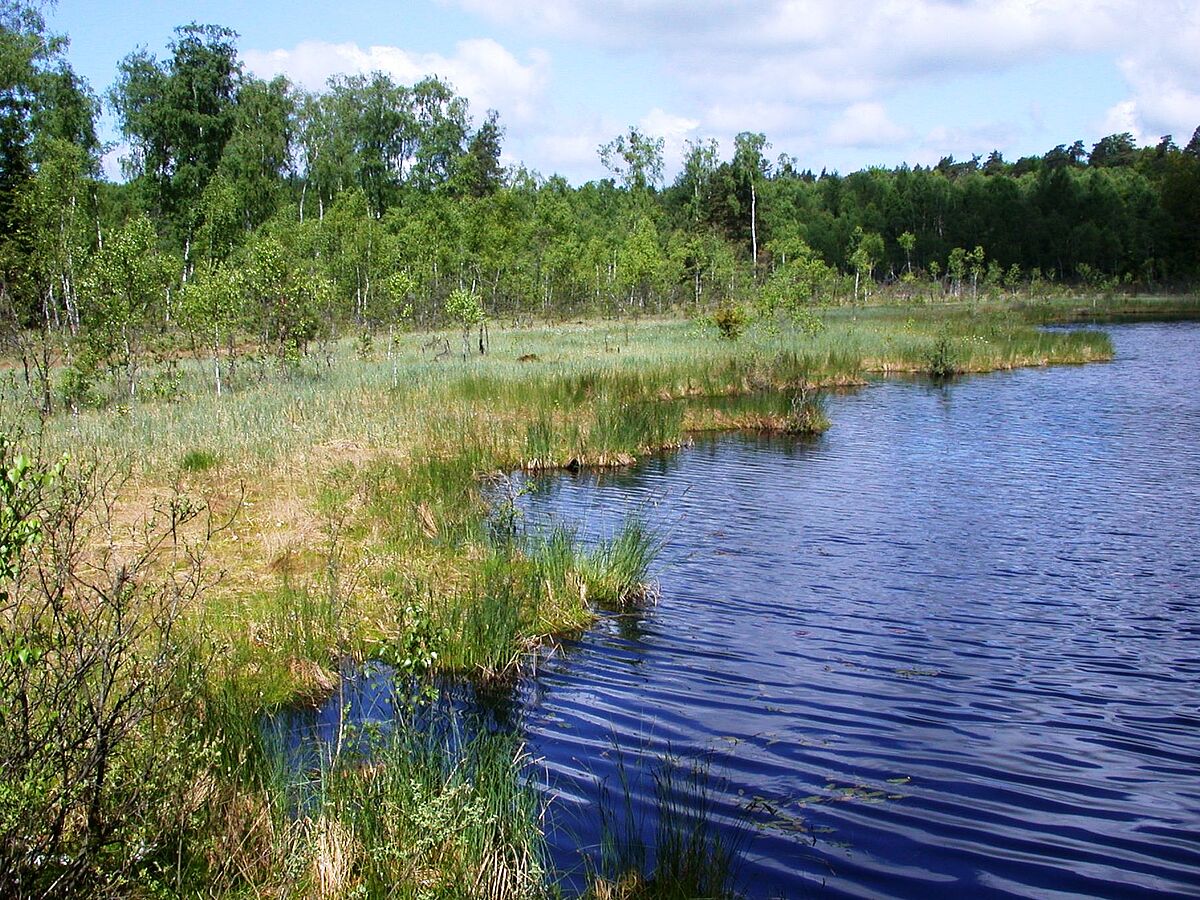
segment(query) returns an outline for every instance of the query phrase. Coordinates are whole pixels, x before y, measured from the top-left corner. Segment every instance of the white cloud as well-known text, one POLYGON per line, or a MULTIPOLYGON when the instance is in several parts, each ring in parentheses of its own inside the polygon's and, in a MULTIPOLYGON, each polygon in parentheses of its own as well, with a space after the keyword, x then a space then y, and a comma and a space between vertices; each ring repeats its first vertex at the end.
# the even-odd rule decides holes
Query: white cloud
MULTIPOLYGON (((760 0, 754 3, 699 0, 439 0, 504 26, 527 42, 541 41, 563 59, 577 48, 599 53, 654 78, 639 109, 637 95, 621 98, 600 109, 562 99, 579 95, 555 90, 550 55, 540 51, 513 52, 492 39, 466 40, 447 55, 412 52, 395 47, 305 42, 289 50, 245 52, 249 69, 264 77, 281 71, 308 88, 319 89, 331 73, 382 70, 407 83, 431 73, 444 77, 469 99, 477 118, 485 108, 498 108, 508 131, 505 151, 548 173, 560 170, 574 178, 601 176, 595 148, 635 121, 645 133, 665 138, 667 179, 671 179, 685 138, 713 136, 726 145, 738 131, 763 131, 777 148, 820 166, 833 159, 828 148, 842 148, 841 159, 873 157, 896 164, 985 151, 1024 152, 1055 123, 1039 123, 1039 99, 1051 110, 1071 91, 1084 100, 1094 94, 1080 81, 1029 88, 1029 122, 995 122, 985 99, 925 109, 923 120, 914 113, 918 91, 965 83, 1005 92, 1003 77, 1041 63, 1079 59, 1096 71, 1096 59, 1110 59, 1126 89, 1115 96, 1111 88, 1092 114, 1096 135, 1062 134, 1049 143, 1130 130, 1143 144, 1168 131, 1185 140, 1200 121, 1200 6, 1195 0, 858 0, 760 0), (887 110, 908 110, 897 124, 887 110)), ((1024 118, 1010 103, 1004 116, 1024 118)))
POLYGON ((543 160, 549 169, 542 174, 563 173, 568 175, 595 170, 598 166, 598 147, 612 136, 613 131, 596 125, 588 127, 545 133, 535 137, 530 143, 531 149, 535 151, 537 160, 543 160))
POLYGON ((108 148, 103 154, 100 161, 103 174, 109 180, 115 182, 121 182, 125 179, 122 164, 131 154, 132 148, 128 141, 119 141, 108 148))
POLYGON ((827 133, 828 140, 835 145, 846 147, 875 148, 898 144, 906 140, 910 132, 891 120, 882 104, 869 102, 855 104, 847 108, 830 126, 827 133))
POLYGON ((1142 135, 1144 141, 1155 140, 1168 132, 1187 139, 1200 121, 1200 20, 1200 5, 1170 3, 1173 8, 1170 21, 1161 25, 1132 29, 1119 66, 1130 88, 1129 98, 1109 111, 1109 120, 1125 123, 1123 130, 1142 135))
POLYGON ((651 135, 655 135, 665 138, 667 143, 682 143, 700 124, 699 120, 670 113, 656 107, 648 112, 638 123, 640 130, 651 135))
POLYGON ((490 108, 499 109, 504 120, 519 123, 536 119, 550 68, 550 58, 542 51, 531 51, 525 64, 490 37, 459 41, 452 56, 430 53, 416 53, 392 46, 372 46, 363 48, 354 43, 333 44, 321 41, 305 41, 291 49, 249 50, 242 54, 247 68, 258 77, 269 78, 282 74, 308 90, 320 90, 331 76, 341 74, 367 74, 377 71, 385 72, 401 83, 410 84, 432 74, 449 81, 458 92, 467 98, 477 113, 490 108))
POLYGON ((1147 138, 1142 129, 1142 124, 1137 104, 1134 100, 1128 99, 1111 106, 1106 112, 1101 129, 1106 135, 1113 134, 1130 133, 1139 144, 1145 143, 1147 138))
POLYGON ((1018 124, 1006 122, 990 122, 982 124, 963 126, 938 126, 928 130, 916 144, 905 161, 915 165, 934 165, 945 156, 952 156, 959 160, 969 160, 973 154, 985 155, 992 150, 999 150, 1003 155, 1010 156, 1005 151, 1017 143, 1025 129, 1018 124))
POLYGON ((640 129, 644 134, 664 138, 664 169, 667 174, 678 170, 682 164, 684 143, 690 138, 694 137, 700 124, 700 120, 674 114, 655 107, 642 117, 638 124, 640 129))
POLYGON ((695 0, 445 0, 492 20, 538 35, 604 47, 616 54, 640 52, 658 63, 665 77, 688 90, 684 108, 701 117, 701 128, 728 134, 741 127, 770 130, 773 123, 747 124, 741 110, 791 105, 782 127, 812 134, 817 126, 798 127, 797 117, 821 120, 850 104, 878 104, 902 90, 966 76, 995 74, 1070 54, 1124 54, 1122 70, 1130 89, 1131 113, 1144 134, 1188 130, 1200 115, 1200 5, 1193 0, 861 0, 850 8, 841 0, 767 0, 752 4, 695 0))

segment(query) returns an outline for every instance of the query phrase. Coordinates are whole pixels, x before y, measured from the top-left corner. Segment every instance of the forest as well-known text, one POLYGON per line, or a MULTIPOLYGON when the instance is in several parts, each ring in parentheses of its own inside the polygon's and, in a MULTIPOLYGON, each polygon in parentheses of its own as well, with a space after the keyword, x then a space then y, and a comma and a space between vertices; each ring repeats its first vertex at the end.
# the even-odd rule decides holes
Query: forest
POLYGON ((1106 136, 1089 150, 1079 141, 1010 162, 997 151, 960 162, 948 156, 935 165, 818 174, 784 152, 773 158, 766 135, 742 132, 725 152, 715 139, 688 142, 681 172, 665 184, 662 139, 631 128, 596 150, 612 177, 578 186, 501 161, 505 128, 494 110, 477 117, 451 85, 433 76, 405 86, 385 74, 335 76, 321 93, 298 90, 281 77, 267 83, 245 72, 231 29, 194 23, 177 28, 165 59, 139 49, 124 57, 112 85, 101 92, 72 72, 67 37, 50 34, 36 6, 6 2, 0 27, 0 287, 6 342, 38 389, 42 411, 94 402, 105 392, 136 399, 139 365, 151 347, 182 342, 211 360, 219 393, 222 367, 251 341, 265 352, 295 357, 321 336, 507 317, 623 316, 671 309, 697 313, 723 306, 804 305, 860 300, 883 290, 896 297, 969 297, 1058 283, 1100 290, 1184 287, 1200 272, 1200 128, 1182 148, 1169 136, 1141 148, 1128 133, 1106 136), (129 149, 122 182, 103 178, 96 121, 104 106, 114 113, 129 149))

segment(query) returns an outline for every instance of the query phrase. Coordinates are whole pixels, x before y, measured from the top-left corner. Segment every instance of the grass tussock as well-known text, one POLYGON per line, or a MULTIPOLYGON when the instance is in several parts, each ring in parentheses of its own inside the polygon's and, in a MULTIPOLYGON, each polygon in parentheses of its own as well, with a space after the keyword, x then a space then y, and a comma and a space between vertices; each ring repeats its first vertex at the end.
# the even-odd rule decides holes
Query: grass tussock
POLYGON ((319 775, 291 853, 307 860, 303 875, 307 896, 437 896, 471 898, 528 898, 544 896, 546 876, 539 826, 539 802, 520 774, 520 751, 510 737, 484 734, 466 738, 399 727, 371 742, 369 756, 340 760, 319 775))
POLYGON ((615 784, 605 784, 601 804, 601 844, 598 855, 588 860, 589 880, 586 900, 692 900, 696 898, 730 899, 742 896, 738 886, 738 854, 749 837, 744 821, 721 822, 714 799, 710 769, 705 761, 687 763, 669 755, 660 759, 649 773, 649 808, 641 814, 635 798, 635 779, 619 755, 615 784))
POLYGON ((226 777, 206 780, 192 839, 179 847, 180 883, 202 885, 212 895, 256 895, 264 891, 279 896, 398 898, 452 897, 490 900, 549 897, 550 888, 538 796, 524 774, 526 762, 519 743, 512 734, 495 733, 448 707, 434 717, 412 705, 400 710, 394 721, 356 726, 344 722, 333 742, 305 764, 288 757, 286 746, 260 725, 253 706, 244 695, 226 695, 210 712, 210 746, 228 751, 240 748, 237 758, 215 760, 229 767, 226 777), (251 734, 244 731, 251 720, 256 726, 251 734))

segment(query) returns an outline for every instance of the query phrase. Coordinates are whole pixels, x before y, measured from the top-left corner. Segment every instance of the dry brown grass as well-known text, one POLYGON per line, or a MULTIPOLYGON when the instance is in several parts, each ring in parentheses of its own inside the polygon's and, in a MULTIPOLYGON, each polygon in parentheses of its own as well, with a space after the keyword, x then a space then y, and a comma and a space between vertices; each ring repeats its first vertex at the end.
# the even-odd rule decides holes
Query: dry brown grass
POLYGON ((362 850, 357 839, 344 823, 323 814, 311 826, 311 856, 308 868, 308 879, 309 895, 316 900, 339 900, 353 895, 356 887, 356 872, 362 850))

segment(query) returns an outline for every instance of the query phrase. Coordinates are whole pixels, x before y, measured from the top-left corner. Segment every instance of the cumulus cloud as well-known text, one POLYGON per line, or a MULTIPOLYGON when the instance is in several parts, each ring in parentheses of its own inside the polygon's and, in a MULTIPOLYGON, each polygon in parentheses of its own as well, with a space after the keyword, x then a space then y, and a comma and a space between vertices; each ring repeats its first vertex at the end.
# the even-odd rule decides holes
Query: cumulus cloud
POLYGON ((1101 129, 1107 134, 1130 133, 1139 144, 1146 142, 1147 138, 1144 132, 1137 103, 1131 99, 1127 99, 1111 106, 1106 112, 1101 129))
POLYGON ((1200 45, 1200 5, 1172 3, 1171 19, 1162 26, 1132 29, 1120 61, 1120 68, 1130 89, 1130 96, 1108 112, 1108 120, 1120 122, 1127 126, 1121 129, 1150 140, 1167 133, 1189 138, 1194 127, 1200 123, 1200 45))
MULTIPOLYGON (((795 125, 798 116, 823 121, 859 103, 858 116, 902 90, 955 78, 993 74, 1070 54, 1119 54, 1130 96, 1111 114, 1142 134, 1189 130, 1200 115, 1200 5, 1192 0, 861 0, 850 9, 840 0, 768 0, 750 5, 704 0, 446 0, 486 18, 542 36, 606 47, 615 54, 637 51, 655 59, 666 77, 686 90, 687 112, 701 119, 701 128, 728 134, 745 127, 815 133, 820 129, 795 125), (754 108, 771 116, 761 124, 749 124, 746 112, 754 108)), ((831 125, 830 135, 845 140, 852 121, 831 125)))
MULTIPOLYGON (((334 73, 382 70, 407 83, 432 73, 447 78, 475 109, 498 108, 508 129, 507 149, 539 169, 595 178, 600 173, 595 147, 635 122, 645 133, 665 137, 668 178, 676 166, 685 139, 714 136, 726 146, 738 131, 764 131, 779 150, 814 154, 823 165, 830 147, 895 162, 1012 148, 1006 142, 1045 133, 1035 108, 1028 122, 987 121, 990 111, 976 107, 971 122, 952 104, 940 109, 912 102, 921 90, 964 83, 999 85, 1004 74, 1063 59, 1110 59, 1126 89, 1094 111, 1095 134, 1129 131, 1143 144, 1169 132, 1186 139, 1200 119, 1200 7, 1194 0, 861 0, 850 7, 842 0, 763 0, 753 3, 699 0, 439 0, 477 16, 481 23, 501 24, 527 46, 539 42, 564 56, 579 47, 609 57, 617 66, 631 62, 657 80, 640 110, 629 97, 614 120, 615 104, 599 110, 550 82, 554 73, 548 52, 522 49, 519 56, 491 38, 461 41, 449 55, 417 53, 396 47, 306 42, 289 49, 245 52, 248 68, 262 77, 281 73, 314 90, 334 73)), ((1030 91, 1029 104, 1054 108, 1055 93, 1070 85, 1048 83, 1030 91)), ((1065 134, 1055 140, 1091 137, 1065 134)))
POLYGON ((1020 123, 1008 122, 992 122, 981 125, 965 126, 937 126, 925 133, 915 144, 907 161, 913 164, 934 165, 945 156, 952 156, 960 160, 966 160, 975 154, 983 154, 993 149, 1003 152, 1014 145, 1026 130, 1020 123))
POLYGON ((889 117, 883 105, 879 103, 864 102, 851 105, 830 125, 827 134, 828 142, 839 146, 869 148, 885 147, 905 141, 909 136, 909 131, 893 122, 889 117))
POLYGON ((334 44, 321 41, 304 41, 291 49, 247 50, 243 55, 246 67, 258 77, 269 78, 282 73, 295 83, 311 90, 320 90, 331 76, 341 74, 367 74, 377 71, 385 72, 401 83, 410 84, 427 76, 436 75, 450 82, 458 92, 467 98, 476 112, 491 108, 498 109, 506 120, 519 123, 536 117, 550 68, 549 57, 542 51, 531 51, 524 63, 496 41, 488 38, 459 41, 452 56, 430 53, 416 53, 392 46, 371 46, 364 48, 355 43, 334 44))
POLYGON ((679 115, 655 107, 640 119, 638 125, 643 134, 664 138, 664 165, 666 173, 672 172, 681 167, 683 156, 683 147, 686 141, 695 136, 701 122, 697 119, 679 115))
POLYGON ((588 122, 560 131, 547 131, 532 137, 528 142, 528 148, 540 165, 547 167, 543 174, 563 173, 572 174, 593 171, 599 168, 597 148, 615 134, 614 129, 598 122, 588 122))

